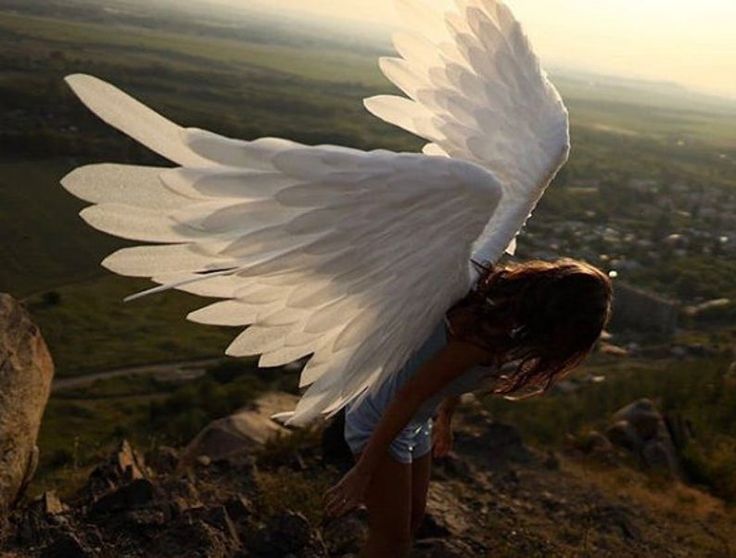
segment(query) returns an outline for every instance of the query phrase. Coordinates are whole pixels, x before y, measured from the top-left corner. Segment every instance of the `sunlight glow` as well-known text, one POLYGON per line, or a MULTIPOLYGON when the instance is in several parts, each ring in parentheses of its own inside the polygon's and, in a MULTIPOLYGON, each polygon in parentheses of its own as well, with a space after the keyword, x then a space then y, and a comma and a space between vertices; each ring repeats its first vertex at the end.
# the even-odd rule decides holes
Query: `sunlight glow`
MULTIPOLYGON (((582 0, 507 0, 523 23, 545 63, 624 76, 678 82, 696 90, 736 97, 736 3, 732 0, 701 0, 696 3, 689 0, 620 0, 613 2, 582 0)), ((337 18, 366 23, 394 25, 397 20, 391 0, 268 0, 270 10, 285 10, 332 19, 337 18)), ((265 0, 213 0, 232 5, 265 7, 265 0)), ((441 7, 451 6, 451 0, 424 0, 429 4, 441 7)))

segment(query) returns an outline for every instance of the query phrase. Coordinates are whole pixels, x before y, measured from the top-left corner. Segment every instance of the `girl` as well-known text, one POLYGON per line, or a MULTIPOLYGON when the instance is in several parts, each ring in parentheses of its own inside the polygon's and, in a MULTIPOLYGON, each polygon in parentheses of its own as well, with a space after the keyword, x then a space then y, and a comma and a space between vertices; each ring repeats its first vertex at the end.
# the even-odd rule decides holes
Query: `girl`
POLYGON ((400 372, 382 384, 378 390, 346 409, 345 436, 357 462, 349 473, 326 494, 326 511, 329 516, 339 516, 364 502, 369 514, 369 537, 361 557, 403 557, 409 552, 413 537, 424 516, 433 448, 436 457, 448 454, 452 444, 451 419, 460 394, 476 390, 486 382, 493 382, 492 393, 508 396, 526 391, 526 397, 546 392, 557 380, 580 364, 593 348, 610 317, 612 294, 611 282, 604 273, 585 263, 565 259, 552 263, 537 261, 486 270, 470 294, 449 311, 446 318, 400 372), (432 438, 432 419, 434 415, 434 444, 432 438), (501 376, 501 369, 512 371, 501 376))

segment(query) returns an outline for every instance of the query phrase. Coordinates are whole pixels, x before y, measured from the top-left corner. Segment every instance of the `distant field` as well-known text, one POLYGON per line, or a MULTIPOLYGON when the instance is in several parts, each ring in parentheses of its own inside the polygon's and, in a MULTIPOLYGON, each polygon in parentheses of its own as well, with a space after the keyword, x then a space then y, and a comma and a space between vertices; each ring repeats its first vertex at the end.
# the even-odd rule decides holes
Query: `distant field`
POLYGON ((0 28, 4 33, 37 40, 68 49, 82 48, 89 53, 103 48, 117 48, 123 50, 134 47, 138 53, 155 54, 165 54, 165 58, 178 57, 221 65, 253 65, 310 79, 343 82, 353 82, 375 86, 387 83, 378 70, 375 59, 348 52, 315 48, 307 51, 299 48, 276 45, 267 45, 224 39, 175 34, 148 29, 119 27, 112 29, 93 23, 81 23, 5 13, 0 15, 0 28))
MULTIPOLYGON (((375 56, 330 48, 302 48, 178 34, 140 28, 116 27, 113 32, 107 27, 93 23, 82 23, 4 13, 0 13, 0 32, 7 40, 20 41, 16 48, 58 48, 70 58, 81 57, 81 66, 103 62, 130 71, 157 64, 189 70, 227 71, 231 77, 241 74, 245 82, 254 69, 265 70, 283 77, 290 76, 313 82, 327 82, 344 85, 351 84, 372 90, 386 92, 392 87, 379 72, 375 56)), ((675 101, 660 94, 648 95, 634 89, 592 88, 579 81, 561 75, 554 77, 571 107, 573 121, 578 125, 639 134, 667 140, 684 138, 736 149, 736 109, 702 110, 695 102, 675 101)), ((193 103, 197 100, 193 98, 186 101, 193 103)))
MULTIPOLYGON (((185 323, 185 313, 203 302, 176 292, 135 304, 122 304, 121 298, 149 284, 115 277, 99 267, 100 259, 125 243, 89 229, 76 214, 85 205, 65 192, 57 182, 66 172, 83 163, 105 160, 142 163, 161 162, 91 117, 66 89, 61 78, 71 72, 88 72, 109 79, 184 125, 199 126, 246 139, 266 135, 288 137, 309 143, 335 143, 366 148, 417 150, 423 142, 373 118, 361 106, 362 97, 391 91, 371 55, 315 45, 303 48, 157 31, 151 28, 105 25, 0 13, 0 102, 5 108, 0 120, 0 155, 0 290, 27 298, 52 347, 60 375, 69 376, 126 365, 220 354, 235 333, 185 323)), ((636 104, 632 91, 590 89, 562 76, 557 79, 571 109, 575 147, 565 180, 627 180, 665 172, 680 179, 736 188, 733 170, 736 157, 736 115, 666 105, 659 108, 636 104), (734 159, 718 158, 723 149, 734 159)), ((567 206, 570 197, 552 190, 536 219, 545 219, 545 208, 576 217, 585 209, 567 206)))
MULTIPOLYGON (((577 125, 624 135, 634 135, 650 138, 673 145, 683 142, 687 144, 706 144, 718 149, 722 148, 732 152, 736 149, 736 112, 732 113, 681 108, 663 107, 637 105, 619 100, 607 100, 581 96, 579 92, 571 91, 565 97, 570 107, 572 122, 577 125)), ((684 144, 685 149, 691 147, 684 144)), ((564 96, 565 89, 561 88, 564 96)))

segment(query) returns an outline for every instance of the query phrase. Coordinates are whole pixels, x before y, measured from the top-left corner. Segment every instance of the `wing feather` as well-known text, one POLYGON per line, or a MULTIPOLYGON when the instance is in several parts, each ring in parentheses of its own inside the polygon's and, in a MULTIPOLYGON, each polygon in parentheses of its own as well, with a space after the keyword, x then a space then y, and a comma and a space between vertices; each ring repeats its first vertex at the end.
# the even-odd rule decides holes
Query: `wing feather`
MULTIPOLYGON (((103 262, 107 268, 124 275, 150 278, 159 285, 132 298, 173 288, 219 300, 189 314, 188 319, 207 324, 246 327, 226 349, 231 356, 261 355, 262 366, 275 366, 312 355, 299 382, 307 391, 290 422, 298 425, 336 409, 397 370, 441 318, 447 308, 466 293, 472 282, 469 261, 473 244, 502 196, 501 186, 490 172, 472 163, 448 158, 324 146, 311 147, 268 137, 250 142, 229 139, 206 131, 180 128, 92 78, 73 78, 77 90, 94 89, 91 109, 99 110, 121 129, 181 163, 177 169, 98 165, 74 171, 63 182, 71 192, 94 204, 81 213, 92 226, 111 234, 154 244, 118 250, 103 262), (128 123, 124 116, 128 109, 147 123, 128 123), (161 138, 151 128, 156 124, 167 128, 161 138), (105 103, 104 92, 112 94, 113 110, 105 103), (421 325, 407 329, 407 321, 421 325)), ((431 112, 411 104, 417 130, 434 126, 431 112)), ((448 108, 462 105, 449 99, 448 108)), ((439 145, 429 151, 444 153, 439 145)))
POLYGON ((68 174, 62 181, 62 185, 72 194, 88 202, 98 204, 104 203, 125 204, 138 207, 162 210, 179 208, 191 203, 190 199, 169 190, 161 180, 162 173, 168 169, 163 168, 108 164, 83 166, 68 174))
POLYGON ((397 2, 408 30, 402 30, 395 35, 394 44, 400 59, 385 59, 381 64, 384 73, 407 97, 380 96, 366 100, 366 108, 379 118, 431 141, 424 153, 443 155, 476 163, 492 171, 501 180, 504 191, 503 200, 476 243, 474 258, 496 262, 507 248, 512 249, 516 237, 549 184, 568 157, 570 147, 567 111, 558 93, 544 72, 522 28, 506 5, 497 0, 458 0, 454 11, 444 14, 444 27, 436 25, 441 16, 419 0, 397 2))
POLYGON ((207 165, 208 161, 197 154, 182 141, 183 129, 108 83, 88 75, 77 74, 66 77, 66 82, 85 105, 104 121, 167 159, 179 164, 192 166, 207 165))

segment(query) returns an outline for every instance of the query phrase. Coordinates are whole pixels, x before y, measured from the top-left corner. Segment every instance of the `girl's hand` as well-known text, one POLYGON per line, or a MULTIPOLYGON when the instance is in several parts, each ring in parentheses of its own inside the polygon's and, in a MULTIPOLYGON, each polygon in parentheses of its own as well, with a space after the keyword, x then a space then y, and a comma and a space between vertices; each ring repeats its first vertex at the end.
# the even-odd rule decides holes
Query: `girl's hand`
POLYGON ((448 420, 437 420, 433 426, 432 436, 433 438, 433 457, 438 458, 444 458, 452 451, 454 443, 454 438, 450 421, 448 420))
POLYGON ((328 518, 337 518, 345 514, 359 506, 363 502, 371 480, 371 474, 356 465, 341 479, 339 483, 327 491, 324 498, 325 502, 325 512, 328 518))

